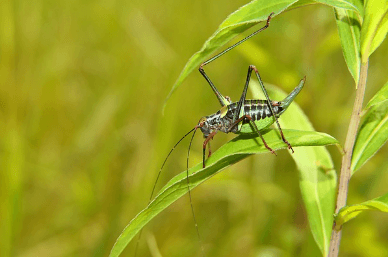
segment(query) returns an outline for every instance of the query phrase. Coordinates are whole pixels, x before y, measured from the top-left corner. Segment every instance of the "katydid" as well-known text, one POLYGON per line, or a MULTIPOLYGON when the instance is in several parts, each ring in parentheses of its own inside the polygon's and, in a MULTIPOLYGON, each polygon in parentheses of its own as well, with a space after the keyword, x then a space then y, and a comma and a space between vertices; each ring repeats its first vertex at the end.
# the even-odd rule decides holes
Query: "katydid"
MULTIPOLYGON (((260 131, 267 128, 275 122, 279 129, 282 140, 286 143, 289 149, 294 152, 291 145, 285 138, 277 118, 284 112, 303 87, 305 81, 305 77, 301 80, 299 84, 284 100, 279 102, 270 100, 259 73, 257 69, 253 64, 249 66, 244 89, 239 101, 233 103, 229 97, 225 97, 219 92, 205 72, 203 67, 253 36, 269 27, 270 21, 274 12, 268 16, 265 26, 201 64, 199 68, 200 72, 207 81, 212 89, 221 105, 221 109, 212 115, 206 116, 200 119, 198 124, 195 129, 200 128, 205 138, 203 145, 203 168, 205 168, 205 156, 206 146, 218 131, 226 133, 232 132, 238 134, 250 134, 255 133, 259 135, 265 146, 269 151, 276 155, 276 154, 267 144, 262 136, 260 131), (267 100, 245 100, 252 71, 255 71, 258 81, 267 100)), ((208 157, 211 156, 210 144, 208 157)))
POLYGON ((269 97, 257 69, 253 64, 249 66, 244 88, 241 96, 239 102, 232 102, 230 98, 221 94, 204 71, 203 67, 250 38, 269 27, 270 21, 274 13, 271 13, 268 17, 265 26, 246 37, 203 63, 199 66, 199 71, 206 80, 215 94, 222 107, 215 113, 201 118, 196 126, 183 136, 174 146, 170 151, 164 161, 159 171, 151 194, 150 201, 152 200, 156 185, 162 170, 168 158, 176 147, 185 137, 194 132, 190 141, 187 157, 187 189, 189 194, 191 207, 198 237, 200 239, 197 223, 195 220, 194 210, 192 204, 189 183, 188 169, 189 163, 189 155, 192 141, 198 128, 202 131, 205 139, 203 143, 203 168, 206 168, 206 146, 209 145, 209 150, 208 157, 212 155, 209 142, 219 131, 226 133, 245 134, 257 134, 261 139, 266 148, 272 153, 276 155, 275 151, 268 146, 261 133, 261 131, 276 123, 282 140, 293 153, 292 145, 285 138, 277 118, 286 110, 303 87, 306 79, 305 77, 301 80, 299 84, 286 98, 281 101, 272 101, 269 97), (246 95, 251 76, 254 71, 265 96, 266 100, 247 100, 246 95))

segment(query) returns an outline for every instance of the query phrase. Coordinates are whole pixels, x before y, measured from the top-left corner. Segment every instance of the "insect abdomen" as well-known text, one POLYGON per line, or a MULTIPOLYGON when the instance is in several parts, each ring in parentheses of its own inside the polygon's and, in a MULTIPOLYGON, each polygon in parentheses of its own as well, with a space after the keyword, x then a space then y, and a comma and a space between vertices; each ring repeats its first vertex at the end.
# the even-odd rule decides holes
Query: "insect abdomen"
MULTIPOLYGON (((270 117, 272 117, 272 113, 268 105, 266 100, 245 100, 244 105, 244 110, 245 114, 251 116, 254 121, 256 121, 270 117)), ((283 109, 279 104, 273 104, 278 102, 272 102, 272 108, 275 114, 275 115, 281 113, 283 109)))

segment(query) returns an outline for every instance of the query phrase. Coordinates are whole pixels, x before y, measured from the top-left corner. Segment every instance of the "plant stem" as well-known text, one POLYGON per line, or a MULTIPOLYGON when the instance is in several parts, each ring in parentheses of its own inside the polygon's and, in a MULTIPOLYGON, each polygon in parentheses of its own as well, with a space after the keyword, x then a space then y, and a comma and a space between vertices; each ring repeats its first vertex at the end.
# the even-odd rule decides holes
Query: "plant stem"
MULTIPOLYGON (((356 92, 356 96, 354 104, 351 118, 345 143, 344 149, 345 153, 342 158, 342 163, 339 181, 339 186, 337 196, 336 208, 335 213, 338 213, 340 209, 344 207, 346 204, 348 189, 348 183, 350 179, 351 175, 351 161, 353 150, 360 121, 362 107, 365 91, 367 76, 368 65, 368 61, 361 64, 360 75, 358 86, 356 92)), ((337 227, 334 221, 330 244, 329 257, 336 257, 338 256, 341 237, 342 231, 342 227, 337 227)))

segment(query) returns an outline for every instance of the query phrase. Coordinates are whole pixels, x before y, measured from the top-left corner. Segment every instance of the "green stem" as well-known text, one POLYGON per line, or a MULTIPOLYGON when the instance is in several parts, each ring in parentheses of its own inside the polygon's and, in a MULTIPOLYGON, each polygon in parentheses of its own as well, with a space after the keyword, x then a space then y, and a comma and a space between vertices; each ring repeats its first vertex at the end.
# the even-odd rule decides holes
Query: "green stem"
MULTIPOLYGON (((337 196, 337 200, 335 213, 338 213, 340 209, 344 207, 346 204, 348 189, 348 183, 350 179, 351 175, 351 161, 353 150, 360 121, 363 102, 365 91, 367 76, 368 65, 368 61, 361 64, 360 77, 356 92, 356 96, 354 104, 351 118, 345 143, 344 149, 345 153, 342 158, 342 162, 341 171, 339 179, 339 186, 337 196)), ((337 257, 339 252, 340 241, 341 239, 342 227, 337 227, 334 221, 330 244, 329 257, 337 257)))

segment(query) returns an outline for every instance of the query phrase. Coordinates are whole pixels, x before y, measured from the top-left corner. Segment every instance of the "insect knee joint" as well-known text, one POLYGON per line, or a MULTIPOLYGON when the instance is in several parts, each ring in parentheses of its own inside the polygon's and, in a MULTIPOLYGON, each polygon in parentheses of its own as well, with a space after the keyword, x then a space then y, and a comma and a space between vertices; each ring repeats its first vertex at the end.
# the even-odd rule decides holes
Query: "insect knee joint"
POLYGON ((254 70, 257 74, 258 72, 258 70, 255 65, 250 65, 250 67, 249 65, 250 69, 254 70))

